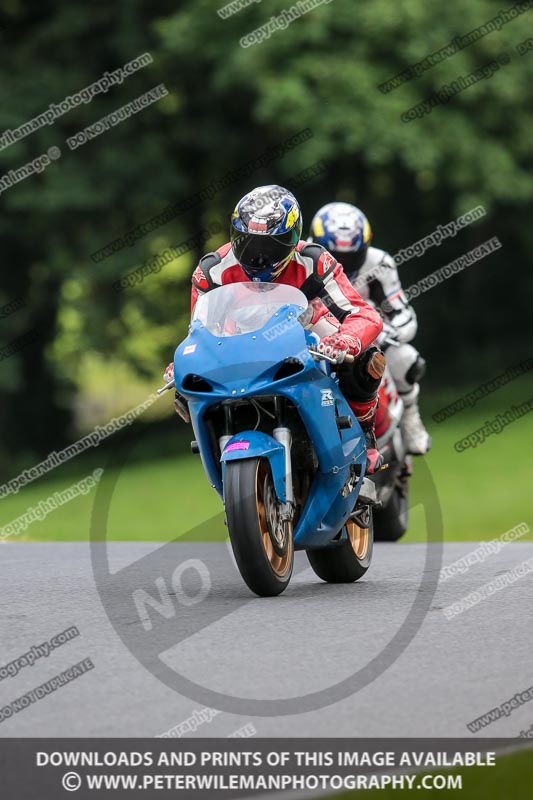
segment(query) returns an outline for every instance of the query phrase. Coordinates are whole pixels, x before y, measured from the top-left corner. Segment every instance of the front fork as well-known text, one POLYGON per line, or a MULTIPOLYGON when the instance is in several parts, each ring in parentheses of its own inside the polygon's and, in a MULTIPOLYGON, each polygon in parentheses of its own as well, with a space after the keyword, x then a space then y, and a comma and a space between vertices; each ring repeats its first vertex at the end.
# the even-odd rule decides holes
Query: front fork
POLYGON ((273 436, 276 441, 283 445, 285 452, 285 458, 286 502, 280 505, 280 515, 282 520, 287 521, 292 519, 294 515, 294 498, 291 457, 292 435, 289 427, 276 427, 273 431, 273 436))
POLYGON ((223 407, 224 417, 224 434, 219 437, 219 444, 221 455, 228 442, 233 437, 233 409, 231 405, 224 403, 223 407))
POLYGON ((290 430, 285 423, 285 399, 279 396, 274 398, 274 407, 276 419, 276 426, 273 431, 273 436, 279 443, 283 445, 285 452, 285 486, 286 502, 281 505, 280 512, 282 520, 291 520, 294 515, 294 496, 292 472, 291 450, 292 444, 292 435, 290 430))
MULTIPOLYGON (((283 397, 274 397, 274 405, 276 426, 273 431, 273 438, 284 447, 285 455, 285 488, 286 502, 280 504, 280 516, 283 521, 291 521, 294 516, 294 496, 291 453, 292 443, 292 432, 285 424, 285 402, 283 397)), ((224 404, 224 434, 219 437, 219 446, 222 453, 229 440, 233 437, 233 410, 230 404, 224 404)))

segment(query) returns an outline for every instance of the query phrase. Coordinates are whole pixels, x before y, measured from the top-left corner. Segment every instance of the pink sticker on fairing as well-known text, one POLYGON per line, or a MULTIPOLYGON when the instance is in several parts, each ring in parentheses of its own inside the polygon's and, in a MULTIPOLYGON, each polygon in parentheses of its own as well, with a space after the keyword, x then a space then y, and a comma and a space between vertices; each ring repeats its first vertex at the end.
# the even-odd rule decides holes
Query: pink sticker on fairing
POLYGON ((239 441, 228 444, 225 449, 226 452, 240 450, 248 450, 250 445, 250 441, 239 441))

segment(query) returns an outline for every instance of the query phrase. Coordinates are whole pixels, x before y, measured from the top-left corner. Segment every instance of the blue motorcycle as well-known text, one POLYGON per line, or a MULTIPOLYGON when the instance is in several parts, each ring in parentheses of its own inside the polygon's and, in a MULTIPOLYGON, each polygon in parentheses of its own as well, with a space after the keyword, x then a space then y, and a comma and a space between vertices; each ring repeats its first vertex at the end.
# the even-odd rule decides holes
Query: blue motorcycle
POLYGON ((282 593, 291 579, 295 550, 305 550, 312 569, 324 582, 355 582, 369 570, 373 548, 372 508, 377 505, 375 484, 365 477, 366 454, 365 439, 358 422, 339 389, 335 371, 336 361, 316 352, 317 336, 302 326, 308 303, 304 294, 293 286, 248 282, 219 287, 198 298, 187 337, 177 348, 174 360, 174 382, 170 384, 186 400, 195 435, 192 451, 200 454, 208 480, 223 499, 228 532, 238 568, 248 587, 259 596, 273 596, 282 593))

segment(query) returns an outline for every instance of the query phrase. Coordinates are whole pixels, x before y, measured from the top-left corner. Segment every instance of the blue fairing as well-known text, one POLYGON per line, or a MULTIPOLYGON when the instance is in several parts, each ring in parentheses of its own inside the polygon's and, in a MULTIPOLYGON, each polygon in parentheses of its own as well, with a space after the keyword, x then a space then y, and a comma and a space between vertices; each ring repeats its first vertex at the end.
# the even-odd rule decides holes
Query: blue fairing
POLYGON ((267 457, 271 466, 277 497, 285 503, 286 497, 285 451, 282 444, 264 432, 251 430, 236 434, 227 444, 222 454, 221 459, 223 466, 223 478, 224 476, 224 466, 227 462, 245 458, 260 457, 267 457))
POLYGON ((301 310, 296 306, 284 306, 261 329, 239 335, 218 337, 209 332, 199 320, 192 321, 189 336, 175 351, 174 366, 176 387, 188 400, 192 423, 204 467, 210 482, 222 497, 223 491, 223 465, 231 460, 261 456, 267 457, 271 464, 276 492, 281 502, 286 500, 284 447, 271 436, 260 431, 247 431, 236 434, 227 444, 221 458, 208 428, 204 423, 204 415, 208 409, 224 400, 277 395, 287 398, 296 406, 316 452, 319 464, 306 505, 294 531, 294 541, 297 548, 328 545, 337 534, 353 509, 363 477, 366 460, 365 441, 361 428, 327 367, 314 361, 308 350, 308 345, 316 343, 316 337, 304 329, 296 320, 301 310), (360 464, 358 484, 344 498, 341 492, 349 477, 351 464, 360 464), (279 378, 276 374, 287 359, 297 359, 301 365, 300 372, 279 378), (339 432, 335 416, 352 416, 352 427, 339 432), (191 382, 192 375, 201 377, 204 382, 197 389, 191 382))

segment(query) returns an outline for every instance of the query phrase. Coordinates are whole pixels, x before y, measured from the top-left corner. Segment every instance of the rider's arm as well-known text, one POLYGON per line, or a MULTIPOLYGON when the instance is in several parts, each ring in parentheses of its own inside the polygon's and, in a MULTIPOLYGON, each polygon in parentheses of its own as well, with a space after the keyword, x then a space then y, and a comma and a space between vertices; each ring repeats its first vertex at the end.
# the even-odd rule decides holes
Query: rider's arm
POLYGON ((220 264, 221 258, 219 252, 212 252, 203 256, 195 270, 192 277, 191 304, 191 316, 198 298, 218 285, 214 280, 210 271, 213 266, 220 264))
POLYGON ((205 293, 198 289, 193 280, 191 294, 191 317, 194 310, 198 297, 205 293))
POLYGON ((324 248, 316 244, 308 244, 299 249, 300 256, 306 260, 311 259, 314 269, 301 288, 311 301, 317 296, 341 324, 339 333, 353 337, 360 341, 362 350, 367 348, 375 339, 382 329, 382 321, 378 312, 358 294, 346 276, 340 263, 324 248))
POLYGON ((370 299, 381 308, 385 318, 394 328, 399 342, 403 343, 411 341, 417 333, 417 318, 414 309, 410 306, 402 287, 397 268, 392 257, 384 252, 373 277, 369 282, 370 299))
POLYGON ((357 337, 361 342, 362 350, 366 349, 375 339, 381 331, 383 326, 382 320, 378 312, 368 303, 359 294, 351 285, 340 263, 337 262, 333 270, 326 277, 324 281, 324 294, 320 297, 341 323, 340 333, 357 337))

